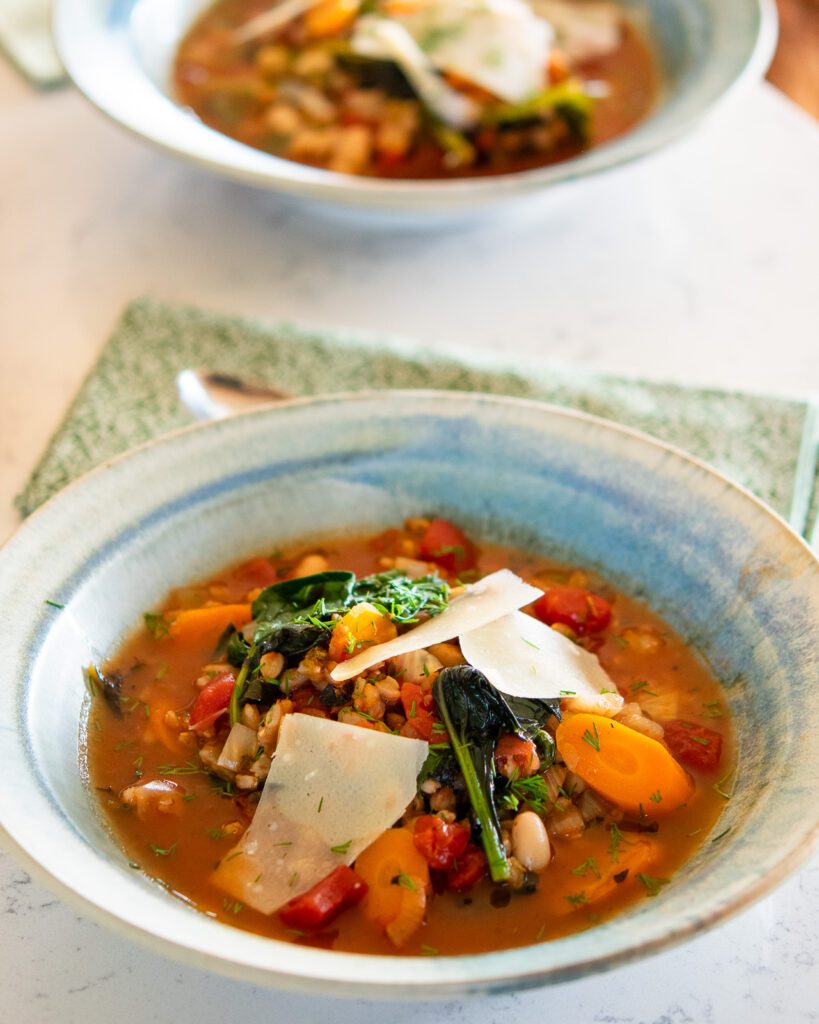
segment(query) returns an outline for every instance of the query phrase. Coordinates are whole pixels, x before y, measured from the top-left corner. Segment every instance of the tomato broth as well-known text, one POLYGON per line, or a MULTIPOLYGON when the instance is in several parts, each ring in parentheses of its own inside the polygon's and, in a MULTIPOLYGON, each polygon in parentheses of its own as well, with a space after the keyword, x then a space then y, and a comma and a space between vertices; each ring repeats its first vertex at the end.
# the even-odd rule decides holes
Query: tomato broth
MULTIPOLYGON (((469 545, 468 568, 459 545, 424 552, 423 535, 430 523, 419 520, 376 537, 332 539, 308 548, 273 553, 230 568, 211 579, 172 591, 161 612, 152 614, 99 673, 88 712, 86 752, 90 782, 113 833, 133 869, 141 871, 202 912, 226 924, 277 939, 351 952, 406 955, 465 954, 529 945, 588 928, 646 899, 661 899, 678 869, 710 835, 730 792, 736 749, 721 689, 697 653, 645 605, 616 590, 592 572, 490 544, 469 545), (631 723, 675 739, 672 747, 693 783, 690 798, 674 813, 629 815, 598 793, 589 816, 587 802, 594 789, 573 778, 584 794, 553 795, 556 803, 535 802, 534 808, 550 833, 550 864, 518 887, 493 884, 485 874, 461 891, 448 891, 446 874, 433 870, 421 925, 397 946, 361 907, 351 907, 320 929, 289 928, 277 913, 262 914, 214 885, 213 871, 249 826, 262 785, 250 793, 211 773, 200 758, 200 739, 189 728, 196 703, 225 667, 223 653, 215 653, 222 627, 190 628, 178 617, 184 609, 214 608, 214 623, 227 607, 242 607, 263 588, 315 568, 377 574, 404 558, 424 560, 454 586, 506 567, 552 596, 551 625, 596 656, 637 718, 631 723), (174 783, 172 813, 158 812, 149 802, 135 810, 132 789, 154 781, 174 783), (600 612, 599 621, 574 619, 561 623, 558 597, 578 591, 595 597, 586 603, 586 614, 600 612), (578 806, 585 812, 580 827, 561 834, 560 822, 578 806), (116 700, 105 699, 101 682, 116 679, 116 700)), ((457 804, 438 816, 472 832, 470 847, 480 849, 480 839, 456 785, 457 804)), ((410 713, 395 702, 377 727, 414 735, 410 713)), ((432 782, 405 816, 403 826, 411 828, 413 816, 436 814, 432 782)), ((310 691, 295 704, 294 713, 330 714, 316 702, 317 689, 308 683, 288 696, 310 691)), ((210 742, 222 742, 228 728, 224 716, 209 727, 210 742)), ((507 840, 510 809, 500 811, 507 840)), ((514 787, 513 776, 496 784, 514 787)))

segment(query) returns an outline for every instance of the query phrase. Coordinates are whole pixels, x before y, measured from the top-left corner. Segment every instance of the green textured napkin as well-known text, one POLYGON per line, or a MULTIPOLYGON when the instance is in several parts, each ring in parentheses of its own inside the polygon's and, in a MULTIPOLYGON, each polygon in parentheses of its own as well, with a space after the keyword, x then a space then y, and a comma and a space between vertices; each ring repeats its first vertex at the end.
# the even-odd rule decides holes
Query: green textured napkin
POLYGON ((174 306, 143 298, 130 303, 16 504, 25 516, 76 476, 124 450, 192 421, 177 397, 176 378, 180 370, 199 367, 256 380, 297 395, 370 388, 434 388, 486 392, 545 400, 618 421, 677 445, 702 458, 760 496, 806 535, 816 518, 819 404, 810 401, 710 389, 701 389, 594 374, 577 365, 505 361, 480 352, 431 349, 404 340, 262 322, 174 306))
POLYGON ((51 29, 51 0, 0 0, 0 46, 23 74, 33 83, 43 88, 50 88, 65 81, 65 74, 53 43, 51 29))

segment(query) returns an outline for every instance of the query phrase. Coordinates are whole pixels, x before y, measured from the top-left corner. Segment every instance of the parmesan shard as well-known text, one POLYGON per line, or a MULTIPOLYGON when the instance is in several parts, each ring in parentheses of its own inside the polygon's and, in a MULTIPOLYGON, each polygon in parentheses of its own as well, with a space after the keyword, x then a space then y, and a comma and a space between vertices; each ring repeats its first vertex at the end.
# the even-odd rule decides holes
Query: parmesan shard
POLYGON ((532 602, 542 595, 542 590, 527 583, 508 569, 501 569, 466 587, 465 592, 454 599, 442 613, 390 641, 370 647, 349 660, 339 663, 331 673, 332 680, 339 682, 353 678, 382 661, 447 641, 474 630, 532 602))
POLYGON ((351 864, 359 853, 399 819, 417 792, 417 778, 428 753, 428 743, 298 713, 285 716, 282 721, 276 753, 253 820, 236 847, 221 860, 211 880, 230 896, 265 914, 272 914, 292 898, 309 890, 339 866, 351 864))
POLYGON ((595 655, 578 646, 565 636, 531 616, 516 610, 459 637, 462 652, 469 664, 483 673, 496 689, 509 696, 545 699, 569 698, 573 710, 592 711, 610 716, 622 709, 623 701, 615 684, 595 655))

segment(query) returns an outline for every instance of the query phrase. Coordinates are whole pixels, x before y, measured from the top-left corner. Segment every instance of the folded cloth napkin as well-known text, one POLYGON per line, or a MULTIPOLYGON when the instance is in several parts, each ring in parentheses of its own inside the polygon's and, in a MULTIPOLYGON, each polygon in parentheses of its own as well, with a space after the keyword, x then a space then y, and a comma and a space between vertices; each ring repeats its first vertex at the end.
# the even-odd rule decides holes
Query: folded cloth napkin
POLYGON ((225 374, 242 376, 297 395, 371 388, 430 388, 486 392, 543 400, 611 419, 644 431, 700 457, 752 491, 787 518, 796 530, 808 536, 817 511, 817 452, 819 448, 819 403, 801 399, 688 387, 595 374, 577 365, 505 361, 481 352, 423 347, 410 341, 258 321, 175 306, 142 297, 128 306, 16 504, 24 516, 78 475, 122 451, 192 421, 177 396, 176 377, 182 369, 202 367, 225 374))
POLYGON ((51 29, 51 0, 0 0, 0 46, 23 74, 32 82, 44 88, 59 84, 64 80, 65 74, 53 43, 51 29))

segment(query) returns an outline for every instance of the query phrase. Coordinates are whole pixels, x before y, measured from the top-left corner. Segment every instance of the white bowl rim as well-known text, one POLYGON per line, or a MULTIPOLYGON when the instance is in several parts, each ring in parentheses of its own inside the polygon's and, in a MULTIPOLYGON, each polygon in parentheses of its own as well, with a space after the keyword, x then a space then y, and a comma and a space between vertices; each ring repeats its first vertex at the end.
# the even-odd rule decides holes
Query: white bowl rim
MULTIPOLYGON (((736 74, 724 82, 724 88, 701 109, 690 111, 687 116, 652 133, 640 131, 646 120, 625 134, 565 161, 511 174, 442 180, 382 179, 348 175, 315 168, 256 150, 198 122, 204 140, 215 134, 231 145, 222 146, 228 158, 212 159, 200 146, 197 151, 151 133, 127 102, 114 102, 107 91, 108 81, 95 73, 94 62, 83 59, 81 41, 74 28, 75 10, 86 6, 85 0, 55 0, 52 17, 55 45, 69 78, 90 103, 114 122, 161 151, 180 157, 229 179, 255 186, 337 203, 387 209, 444 212, 507 199, 546 186, 566 184, 599 172, 622 167, 659 149, 683 136, 695 123, 737 94, 741 88, 760 78, 771 61, 778 36, 777 0, 747 0, 750 9, 756 12, 758 31, 736 74)), ((191 118, 180 106, 179 115, 191 118)))
MULTIPOLYGON (((573 980, 594 972, 601 973, 673 947, 742 912, 776 888, 819 847, 819 815, 814 823, 770 870, 723 905, 672 931, 600 956, 576 960, 566 965, 513 972, 513 960, 539 947, 533 946, 462 956, 417 957, 375 956, 315 950, 329 964, 339 968, 324 976, 249 965, 223 955, 184 944, 138 926, 65 884, 18 842, 0 820, 0 838, 26 870, 78 911, 154 952, 159 948, 173 958, 198 968, 211 969, 223 975, 285 990, 348 998, 422 1000, 520 990, 573 980), (375 967, 400 964, 411 967, 413 975, 401 980, 345 981, 341 968, 344 962, 370 961, 375 967), (459 979, 457 969, 443 977, 432 965, 481 965, 481 981, 459 979)), ((283 409, 383 399, 386 393, 398 399, 427 399, 528 408, 562 419, 574 420, 626 437, 687 462, 748 501, 809 555, 813 566, 819 571, 819 556, 785 519, 748 489, 696 456, 639 430, 589 413, 531 399, 482 393, 428 389, 362 390, 289 398, 219 420, 190 424, 145 442, 106 461, 65 486, 29 516, 0 548, 0 559, 35 527, 75 492, 106 475, 109 470, 159 446, 171 445, 191 434, 214 430, 238 420, 264 419, 283 409)), ((267 938, 261 940, 273 947, 292 951, 294 945, 267 938)))

